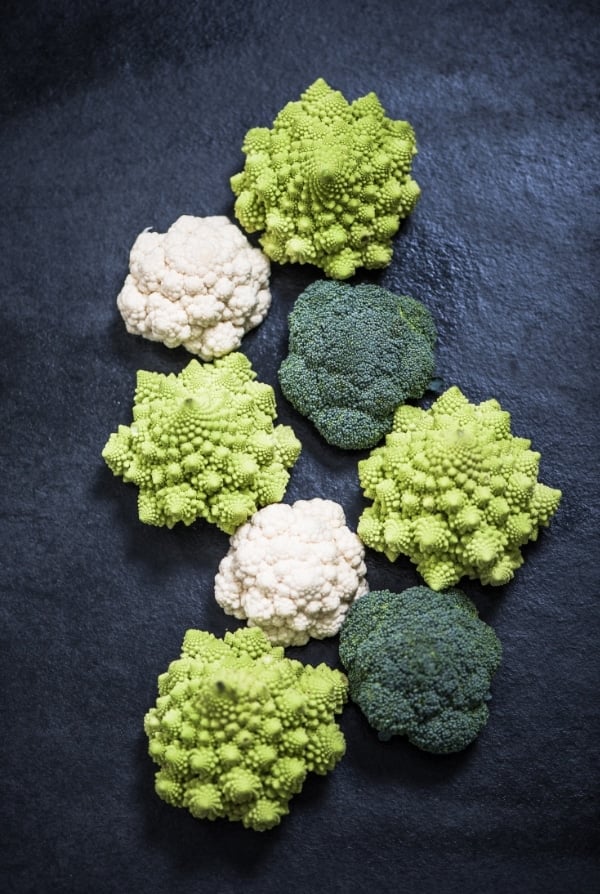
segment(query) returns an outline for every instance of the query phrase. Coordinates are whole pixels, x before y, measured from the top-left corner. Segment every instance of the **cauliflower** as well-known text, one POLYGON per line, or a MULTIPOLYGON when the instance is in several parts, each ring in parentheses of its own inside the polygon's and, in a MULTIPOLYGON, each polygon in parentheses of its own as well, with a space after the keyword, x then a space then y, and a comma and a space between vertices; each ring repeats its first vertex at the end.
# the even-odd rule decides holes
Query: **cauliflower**
POLYGON ((182 345, 189 351, 208 361, 222 356, 238 348, 245 333, 263 321, 271 302, 269 287, 270 265, 268 258, 257 248, 252 247, 241 231, 224 216, 205 217, 181 216, 165 234, 145 230, 137 237, 130 254, 130 272, 117 299, 117 305, 129 332, 162 343, 171 348, 182 345))
POLYGON ((365 578, 364 549, 358 537, 346 527, 344 512, 339 504, 322 498, 288 504, 271 505, 254 514, 230 539, 230 550, 221 562, 215 582, 215 598, 225 612, 262 629, 272 643, 284 646, 303 645, 312 637, 319 639, 335 635, 340 628, 350 604, 369 590, 365 578))

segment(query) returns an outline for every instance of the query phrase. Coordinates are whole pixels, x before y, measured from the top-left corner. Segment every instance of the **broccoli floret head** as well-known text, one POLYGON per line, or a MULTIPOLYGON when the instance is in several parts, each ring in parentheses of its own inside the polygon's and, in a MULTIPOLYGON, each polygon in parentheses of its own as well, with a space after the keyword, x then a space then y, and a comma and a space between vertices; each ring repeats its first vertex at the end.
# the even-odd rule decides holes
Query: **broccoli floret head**
POLYGON ((479 618, 475 606, 462 591, 453 588, 441 594, 421 585, 396 594, 386 590, 367 593, 355 602, 349 611, 340 633, 340 657, 348 673, 350 697, 361 709, 382 740, 398 735, 405 736, 420 749, 434 753, 448 753, 462 750, 476 738, 487 722, 490 682, 501 661, 501 645, 494 631, 479 618))
POLYGON ((455 385, 439 397, 428 410, 406 405, 396 408, 392 430, 384 444, 357 465, 364 495, 375 502, 362 513, 357 532, 366 545, 383 552, 392 562, 402 553, 409 557, 429 586, 439 591, 455 584, 465 575, 491 585, 505 585, 523 562, 520 546, 537 538, 539 527, 548 525, 560 502, 562 492, 538 482, 539 453, 531 450, 531 441, 511 435, 510 416, 495 399, 472 405, 455 385))
POLYGON ((258 382, 249 360, 242 353, 234 352, 211 363, 201 364, 195 359, 178 375, 138 371, 132 425, 121 425, 105 445, 102 455, 112 473, 139 486, 138 510, 141 522, 172 528, 178 521, 188 525, 201 516, 230 535, 261 506, 282 500, 289 478, 288 470, 295 462, 302 448, 290 427, 273 424, 276 414, 274 391, 270 385, 258 382))
POLYGON ((328 442, 344 449, 364 449, 374 446, 391 429, 395 408, 410 398, 421 398, 434 373, 436 331, 432 316, 422 303, 408 296, 399 296, 377 285, 364 284, 355 286, 324 280, 313 283, 299 296, 289 317, 289 353, 279 369, 279 379, 283 393, 298 411, 309 418, 328 442))
POLYGON ((260 628, 243 628, 220 639, 205 631, 187 630, 181 654, 158 679, 159 695, 155 706, 145 716, 144 725, 149 741, 149 754, 159 766, 155 786, 157 794, 170 805, 187 808, 195 818, 226 818, 258 831, 273 828, 288 811, 288 801, 300 790, 309 771, 323 775, 332 770, 345 753, 345 740, 333 717, 341 711, 347 695, 346 675, 323 664, 313 667, 284 657, 283 648, 272 646, 260 628))
POLYGON ((247 232, 264 231, 260 241, 264 251, 272 260, 314 264, 322 268, 327 276, 342 280, 352 276, 357 267, 378 268, 388 266, 392 256, 391 240, 402 220, 413 210, 420 194, 419 186, 410 176, 412 159, 417 150, 414 132, 409 122, 388 119, 375 93, 371 93, 349 104, 340 92, 334 90, 322 79, 318 79, 297 101, 288 103, 276 117, 272 128, 252 128, 246 135, 242 149, 246 156, 245 169, 231 178, 232 190, 236 196, 235 215, 247 232))

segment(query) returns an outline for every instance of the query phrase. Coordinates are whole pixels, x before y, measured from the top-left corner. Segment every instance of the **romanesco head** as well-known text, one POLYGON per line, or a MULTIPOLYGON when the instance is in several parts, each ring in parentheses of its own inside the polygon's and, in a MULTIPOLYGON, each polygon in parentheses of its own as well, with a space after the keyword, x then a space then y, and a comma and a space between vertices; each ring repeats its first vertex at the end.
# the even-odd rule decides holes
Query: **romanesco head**
POLYGON ((193 359, 178 376, 138 371, 132 425, 122 426, 110 436, 102 455, 112 472, 139 487, 138 507, 140 520, 148 524, 172 527, 180 521, 188 525, 201 516, 230 535, 261 506, 282 500, 289 477, 288 470, 295 462, 302 448, 290 427, 272 425, 276 412, 273 388, 257 381, 249 360, 238 352, 204 365, 193 359))
POLYGON ((375 93, 371 93, 349 104, 340 92, 330 88, 323 79, 318 79, 297 101, 288 103, 276 117, 272 128, 254 128, 247 133, 242 149, 246 156, 245 168, 230 180, 236 197, 235 215, 247 232, 264 231, 260 241, 265 253, 276 262, 310 263, 321 267, 328 276, 338 279, 350 278, 358 267, 381 268, 389 264, 392 256, 391 240, 403 219, 414 209, 421 190, 410 175, 412 159, 417 150, 414 131, 408 122, 388 119, 375 93))
POLYGON ((547 526, 561 499, 561 492, 537 481, 540 454, 529 449, 531 441, 511 435, 509 414, 494 400, 472 405, 457 387, 451 387, 427 410, 404 405, 396 410, 392 432, 387 436, 385 445, 374 450, 366 460, 359 462, 359 476, 365 495, 375 502, 362 513, 357 532, 366 545, 385 553, 392 562, 401 554, 407 554, 431 589, 442 590, 458 582, 464 575, 486 584, 501 585, 509 581, 523 561, 520 548, 529 540, 536 540, 540 526, 547 526))
POLYGON ((413 297, 397 295, 375 284, 358 285, 322 280, 312 284, 299 296, 289 317, 289 353, 279 369, 279 378, 283 393, 299 412, 309 417, 328 442, 343 449, 365 449, 375 446, 391 428, 395 408, 409 398, 421 398, 434 373, 436 330, 432 317, 426 307, 413 297))
POLYGON ((315 668, 284 657, 282 647, 273 647, 259 628, 243 628, 220 639, 205 631, 187 630, 181 654, 158 679, 159 698, 146 715, 144 725, 149 741, 149 753, 160 769, 156 775, 156 793, 171 805, 187 808, 195 818, 226 818, 261 832, 274 826, 289 812, 288 801, 301 789, 308 771, 323 775, 332 770, 345 753, 345 740, 333 717, 341 711, 347 695, 347 677, 323 664, 315 668))

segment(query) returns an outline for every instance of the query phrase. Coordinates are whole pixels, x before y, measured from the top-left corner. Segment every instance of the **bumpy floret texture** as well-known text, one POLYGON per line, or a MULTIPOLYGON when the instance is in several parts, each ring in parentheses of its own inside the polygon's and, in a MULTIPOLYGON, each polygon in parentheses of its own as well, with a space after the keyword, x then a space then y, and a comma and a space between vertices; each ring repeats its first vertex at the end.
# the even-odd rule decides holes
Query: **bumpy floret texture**
POLYGON ((359 462, 359 477, 366 496, 375 502, 362 513, 357 532, 365 544, 384 553, 393 562, 401 553, 409 557, 429 586, 438 591, 457 583, 464 575, 488 585, 507 584, 523 561, 520 547, 537 537, 540 526, 548 525, 560 502, 561 492, 537 481, 540 453, 530 450, 531 441, 511 435, 510 416, 495 399, 472 405, 457 387, 452 387, 439 397, 427 411, 406 405, 397 408, 392 429, 384 446, 374 449, 368 459, 359 462))
POLYGON ((317 499, 268 506, 258 512, 232 535, 229 552, 221 562, 215 581, 215 597, 226 613, 248 621, 249 625, 261 627, 272 643, 284 646, 303 645, 312 637, 322 639, 337 634, 351 602, 367 591, 364 548, 360 540, 346 525, 343 508, 332 500, 317 499))
POLYGON ((421 191, 410 175, 412 159, 416 151, 414 131, 408 122, 389 120, 375 93, 371 93, 349 104, 341 94, 319 79, 295 102, 288 103, 275 119, 272 129, 255 127, 246 134, 242 149, 246 156, 245 168, 230 180, 236 197, 235 215, 248 232, 264 231, 260 241, 266 255, 278 262, 310 263, 321 267, 328 276, 338 279, 350 278, 358 267, 379 268, 388 265, 392 256, 391 240, 401 221, 413 210, 421 191))
POLYGON ((158 678, 159 695, 155 706, 145 716, 145 730, 149 740, 149 753, 160 769, 156 775, 155 791, 167 804, 187 808, 194 817, 212 820, 222 818, 242 822, 245 827, 262 831, 277 825, 288 812, 290 797, 299 792, 309 771, 324 775, 332 770, 345 753, 345 740, 333 717, 341 711, 347 695, 347 680, 345 675, 322 664, 315 668, 284 657, 281 647, 273 647, 259 628, 247 628, 226 634, 223 641, 204 631, 187 630, 180 659, 171 663, 167 671, 158 678))
POLYGON ((289 353, 279 369, 279 378, 283 393, 298 411, 309 418, 328 442, 343 449, 364 449, 372 447, 392 428, 394 409, 408 399, 422 397, 434 373, 436 330, 429 311, 419 301, 407 296, 398 296, 379 286, 366 284, 354 286, 332 281, 319 281, 309 286, 298 298, 289 317, 289 353))
POLYGON ((415 587, 402 592, 372 591, 356 602, 349 611, 340 633, 340 658, 348 673, 350 698, 357 703, 382 740, 386 740, 395 735, 405 736, 417 747, 434 754, 461 751, 477 737, 487 722, 490 683, 501 661, 501 645, 494 631, 479 618, 475 606, 460 590, 454 589, 439 593, 426 587, 415 587))
POLYGON ((271 302, 269 286, 270 264, 265 254, 251 245, 239 229, 224 216, 205 217, 182 216, 164 233, 144 231, 137 237, 130 254, 130 272, 117 299, 117 304, 129 332, 166 345, 171 348, 183 345, 187 350, 208 360, 220 357, 238 348, 245 333, 260 323, 266 315, 271 302))
POLYGON ((262 506, 282 500, 289 478, 288 470, 295 462, 302 447, 290 427, 272 424, 277 414, 272 386, 256 381, 250 362, 243 354, 235 352, 205 365, 193 359, 179 375, 138 371, 132 425, 122 425, 110 437, 102 454, 113 474, 139 486, 138 510, 141 522, 172 528, 178 521, 188 525, 201 517, 230 534, 262 506))

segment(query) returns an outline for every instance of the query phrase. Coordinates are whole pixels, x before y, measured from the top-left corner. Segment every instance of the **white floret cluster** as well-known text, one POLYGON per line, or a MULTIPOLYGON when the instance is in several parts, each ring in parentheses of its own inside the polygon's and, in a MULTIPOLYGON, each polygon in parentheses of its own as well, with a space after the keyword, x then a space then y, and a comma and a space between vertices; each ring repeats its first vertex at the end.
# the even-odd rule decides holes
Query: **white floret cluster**
POLYGON ((203 217, 181 216, 164 234, 146 230, 138 236, 130 252, 130 272, 117 299, 117 304, 129 332, 162 343, 171 348, 181 345, 207 362, 238 349, 245 333, 262 322, 270 306, 271 296, 269 288, 270 262, 263 252, 253 247, 239 229, 224 216, 203 217))
POLYGON ((312 637, 320 639, 336 635, 352 602, 368 591, 364 547, 358 537, 348 528, 342 507, 333 501, 318 499, 297 501, 293 504, 272 504, 257 512, 231 536, 229 552, 221 562, 215 581, 215 598, 225 612, 262 629, 273 644, 284 646, 302 646, 312 637))

